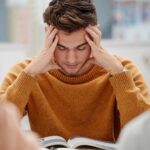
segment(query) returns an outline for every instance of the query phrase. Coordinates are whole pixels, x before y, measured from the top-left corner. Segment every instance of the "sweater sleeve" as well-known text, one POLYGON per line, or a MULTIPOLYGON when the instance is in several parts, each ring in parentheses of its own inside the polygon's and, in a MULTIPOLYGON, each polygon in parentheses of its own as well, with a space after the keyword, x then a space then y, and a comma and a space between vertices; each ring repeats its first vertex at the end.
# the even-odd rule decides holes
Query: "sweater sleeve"
POLYGON ((17 106, 21 113, 23 115, 25 111, 26 106, 28 102, 32 88, 35 82, 35 79, 32 77, 26 74, 23 70, 29 62, 25 61, 14 66, 8 73, 5 77, 0 88, 0 97, 4 97, 1 99, 5 99, 13 103, 17 106))
POLYGON ((148 90, 148 88, 140 72, 134 64, 130 61, 123 61, 122 63, 128 70, 128 71, 118 74, 110 78, 110 82, 114 90, 114 91, 116 98, 117 104, 117 108, 119 112, 120 122, 121 128, 128 122, 135 117, 146 110, 150 108, 150 96, 148 90))

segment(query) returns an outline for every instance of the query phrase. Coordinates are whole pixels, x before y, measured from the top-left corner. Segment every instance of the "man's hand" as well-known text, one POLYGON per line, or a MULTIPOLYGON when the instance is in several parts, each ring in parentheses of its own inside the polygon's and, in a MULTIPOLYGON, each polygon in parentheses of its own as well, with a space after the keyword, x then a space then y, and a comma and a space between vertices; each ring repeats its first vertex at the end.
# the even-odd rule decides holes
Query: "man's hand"
POLYGON ((86 30, 88 34, 85 36, 87 37, 85 37, 90 46, 91 46, 92 56, 93 63, 98 65, 102 67, 107 70, 107 71, 111 73, 110 74, 114 75, 118 73, 122 72, 123 68, 123 66, 119 60, 118 60, 113 56, 105 50, 102 47, 100 43, 101 39, 101 33, 99 29, 98 30, 98 26, 91 26, 91 25, 87 27, 86 30))
POLYGON ((20 125, 19 121, 20 117, 18 112, 17 111, 16 107, 15 107, 11 104, 7 103, 7 104, 4 103, 3 105, 1 102, 0 107, 0 150, 40 150, 39 145, 36 138, 30 133, 26 133, 20 129, 20 125))
POLYGON ((44 73, 52 69, 58 69, 59 67, 54 61, 54 52, 58 42, 58 38, 57 34, 58 30, 52 26, 51 25, 46 27, 46 35, 45 44, 43 49, 39 55, 33 59, 31 63, 24 69, 25 73, 30 74, 28 75, 34 76, 41 73, 44 73))

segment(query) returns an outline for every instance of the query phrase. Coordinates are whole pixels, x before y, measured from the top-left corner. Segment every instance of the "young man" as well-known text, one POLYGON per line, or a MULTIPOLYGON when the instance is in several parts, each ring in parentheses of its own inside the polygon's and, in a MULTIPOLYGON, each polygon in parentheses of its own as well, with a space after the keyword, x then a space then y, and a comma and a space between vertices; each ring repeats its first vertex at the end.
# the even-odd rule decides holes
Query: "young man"
POLYGON ((47 25, 46 28, 46 33, 45 44, 40 54, 32 60, 26 60, 21 62, 13 67, 6 76, 1 86, 1 96, 6 98, 17 106, 22 114, 26 111, 28 112, 30 124, 33 131, 39 133, 41 137, 53 135, 59 135, 65 137, 66 139, 75 136, 83 136, 103 140, 115 141, 122 127, 130 120, 142 112, 150 108, 150 100, 147 86, 146 85, 141 74, 132 62, 121 57, 117 56, 113 56, 101 46, 101 33, 98 28, 95 7, 90 0, 52 0, 49 5, 44 14, 44 21, 47 25))

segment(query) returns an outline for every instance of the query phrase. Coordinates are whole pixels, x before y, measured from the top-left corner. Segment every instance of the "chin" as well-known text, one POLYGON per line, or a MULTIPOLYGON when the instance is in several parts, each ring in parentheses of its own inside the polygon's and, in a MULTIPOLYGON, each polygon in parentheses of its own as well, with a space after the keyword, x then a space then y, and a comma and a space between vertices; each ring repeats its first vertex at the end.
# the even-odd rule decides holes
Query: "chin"
MULTIPOLYGON (((62 71, 65 75, 72 76, 77 76, 82 74, 82 70, 84 65, 79 65, 75 68, 72 68, 72 69, 65 66, 61 65, 61 73, 62 71)), ((59 64, 59 66, 60 66, 60 65, 59 64)))
POLYGON ((78 71, 75 71, 63 70, 64 74, 68 75, 69 76, 77 76, 78 75, 78 71))
POLYGON ((61 66, 61 70, 65 75, 72 76, 77 76, 80 69, 78 68, 79 69, 74 69, 62 68, 61 66))

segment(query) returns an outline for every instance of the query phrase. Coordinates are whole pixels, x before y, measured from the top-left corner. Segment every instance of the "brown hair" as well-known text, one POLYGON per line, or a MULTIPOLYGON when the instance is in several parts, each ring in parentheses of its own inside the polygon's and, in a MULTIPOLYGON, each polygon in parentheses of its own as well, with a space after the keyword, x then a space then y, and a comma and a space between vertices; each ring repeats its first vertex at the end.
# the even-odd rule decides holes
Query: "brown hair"
POLYGON ((46 23, 50 25, 53 25, 58 29, 68 32, 72 32, 82 28, 88 27, 86 26, 91 25, 96 25, 97 23, 96 9, 94 4, 93 4, 91 0, 52 0, 49 4, 48 8, 45 11, 43 15, 44 21, 46 23))

